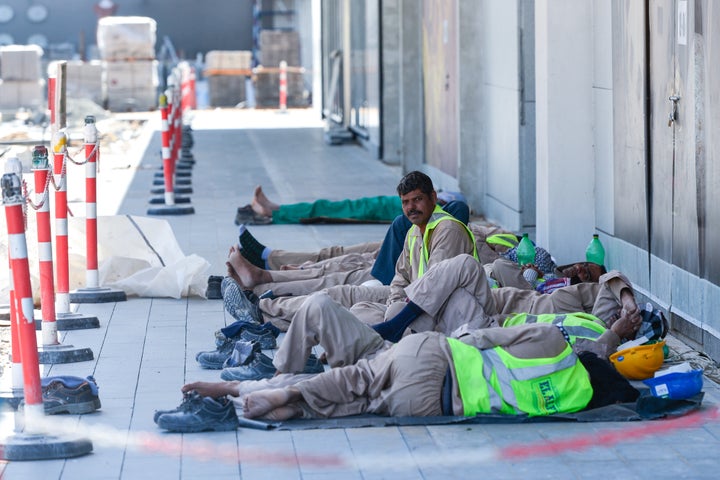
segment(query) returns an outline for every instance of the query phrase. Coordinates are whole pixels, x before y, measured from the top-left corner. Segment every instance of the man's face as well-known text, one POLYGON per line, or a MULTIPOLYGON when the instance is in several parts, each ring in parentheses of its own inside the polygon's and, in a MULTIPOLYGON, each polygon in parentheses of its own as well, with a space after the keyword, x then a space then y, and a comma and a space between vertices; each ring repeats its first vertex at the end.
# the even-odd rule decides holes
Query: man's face
POLYGON ((583 282, 598 282, 602 272, 600 266, 591 262, 581 262, 572 265, 562 270, 563 275, 570 278, 572 285, 583 282))
POLYGON ((405 215, 414 225, 422 226, 426 225, 435 207, 437 199, 436 193, 433 191, 430 196, 424 193, 419 188, 401 196, 402 208, 405 215))

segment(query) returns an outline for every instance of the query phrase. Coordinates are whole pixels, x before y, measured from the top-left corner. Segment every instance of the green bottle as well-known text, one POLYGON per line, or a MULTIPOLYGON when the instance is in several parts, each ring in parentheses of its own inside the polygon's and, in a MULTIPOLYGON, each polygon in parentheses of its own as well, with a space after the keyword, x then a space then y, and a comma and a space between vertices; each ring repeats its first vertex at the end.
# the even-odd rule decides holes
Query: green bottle
POLYGON ((528 233, 524 233, 521 240, 518 245, 516 250, 518 262, 518 264, 522 266, 530 263, 534 263, 536 254, 535 247, 529 238, 528 233))
POLYGON ((605 251, 603 246, 599 239, 598 234, 594 234, 592 239, 588 245, 586 249, 586 261, 594 263, 598 265, 604 265, 605 251))

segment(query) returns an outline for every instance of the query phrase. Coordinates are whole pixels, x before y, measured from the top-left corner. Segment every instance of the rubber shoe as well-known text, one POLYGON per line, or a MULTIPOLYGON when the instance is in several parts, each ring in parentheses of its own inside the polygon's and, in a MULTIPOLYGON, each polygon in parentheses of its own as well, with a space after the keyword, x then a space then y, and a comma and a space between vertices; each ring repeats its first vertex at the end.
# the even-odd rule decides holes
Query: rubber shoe
POLYGON ((197 395, 195 392, 183 393, 183 400, 179 406, 173 409, 167 410, 157 410, 154 412, 153 421, 157 424, 160 416, 164 414, 173 413, 179 413, 189 411, 190 407, 192 403, 186 400, 189 396, 193 394, 197 395))
POLYGON ((183 403, 174 412, 158 414, 156 423, 159 427, 169 431, 183 433, 192 433, 206 431, 225 431, 237 429, 239 425, 237 416, 233 402, 224 396, 215 399, 208 397, 201 397, 197 392, 192 392, 183 399, 183 403))
POLYGON ((246 322, 235 322, 229 326, 215 332, 215 339, 216 345, 220 346, 228 339, 235 340, 244 340, 250 342, 254 341, 260 343, 261 349, 273 349, 277 347, 277 343, 276 338, 279 334, 279 330, 271 324, 266 324, 258 325, 246 322))
POLYGON ((262 318, 258 306, 252 303, 244 293, 236 281, 230 277, 225 277, 221 283, 221 293, 225 310, 236 320, 246 322, 258 324, 262 324, 262 318))
POLYGON ((323 373, 325 370, 324 366, 322 363, 315 355, 311 354, 308 359, 306 363, 305 367, 302 373, 310 374, 319 373, 323 373))
POLYGON ((205 294, 207 299, 222 299, 221 287, 221 283, 223 278, 222 276, 214 276, 210 275, 208 279, 208 283, 207 288, 205 294))
POLYGON ((261 345, 257 342, 250 342, 243 340, 239 340, 234 343, 234 348, 231 354, 225 361, 222 366, 222 368, 230 368, 248 364, 253 358, 255 354, 261 353, 261 345))
MULTIPOLYGON (((225 361, 230 357, 233 352, 235 342, 231 339, 225 338, 214 351, 201 351, 196 354, 196 360, 202 368, 216 370, 222 369, 225 361)), ((217 343, 217 336, 216 338, 216 345, 217 343)))
POLYGON ((41 384, 42 396, 44 411, 47 415, 64 413, 73 414, 84 414, 93 412, 101 408, 101 403, 98 394, 98 387, 93 377, 89 376, 85 379, 79 377, 65 376, 59 376, 55 377, 47 377, 41 380, 41 384))
POLYGON ((254 355, 252 359, 248 364, 229 368, 224 368, 220 375, 221 379, 229 381, 235 380, 239 381, 250 380, 259 380, 273 377, 276 373, 276 369, 272 362, 271 358, 260 352, 254 355))

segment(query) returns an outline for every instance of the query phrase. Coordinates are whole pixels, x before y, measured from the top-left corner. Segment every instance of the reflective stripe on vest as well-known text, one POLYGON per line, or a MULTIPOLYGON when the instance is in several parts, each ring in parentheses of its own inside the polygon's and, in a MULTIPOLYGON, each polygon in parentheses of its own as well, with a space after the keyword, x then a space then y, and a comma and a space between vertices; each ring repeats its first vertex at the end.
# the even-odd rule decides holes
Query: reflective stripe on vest
POLYGON ((522 359, 513 356, 500 347, 485 350, 481 350, 448 337, 451 350, 459 389, 465 416, 472 416, 479 413, 526 414, 533 416, 577 411, 585 407, 592 397, 592 390, 588 373, 573 353, 569 344, 557 357, 528 359, 522 359))
POLYGON ((491 244, 495 244, 505 246, 509 248, 512 248, 517 246, 519 242, 517 236, 513 234, 496 234, 486 237, 486 243, 491 244))
MULTIPOLYGON (((468 234, 473 248, 473 257, 479 261, 474 235, 465 224, 446 212, 437 204, 426 226, 423 236, 423 246, 421 249, 421 257, 418 266, 418 278, 422 277, 426 269, 429 258, 429 240, 431 231, 442 221, 447 220, 451 220, 461 224, 468 234)), ((409 259, 412 266, 413 263, 413 256, 414 248, 417 238, 414 232, 418 227, 414 224, 409 231, 413 233, 409 237, 409 250, 410 254, 409 259)))
POLYGON ((573 346, 578 338, 582 338, 593 341, 597 340, 606 330, 604 322, 597 317, 591 314, 583 312, 575 312, 577 313, 559 314, 544 314, 536 315, 524 313, 515 314, 505 320, 502 327, 507 327, 525 324, 536 323, 552 323, 563 327, 570 337, 570 342, 573 346))

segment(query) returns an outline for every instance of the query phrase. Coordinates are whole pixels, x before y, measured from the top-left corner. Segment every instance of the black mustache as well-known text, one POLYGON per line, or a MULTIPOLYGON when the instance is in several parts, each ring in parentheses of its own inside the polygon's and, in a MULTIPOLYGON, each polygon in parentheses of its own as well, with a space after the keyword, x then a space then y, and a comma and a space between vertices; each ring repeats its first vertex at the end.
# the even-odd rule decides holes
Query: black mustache
POLYGON ((417 210, 411 210, 408 213, 408 217, 409 215, 418 214, 422 214, 422 212, 417 210))

